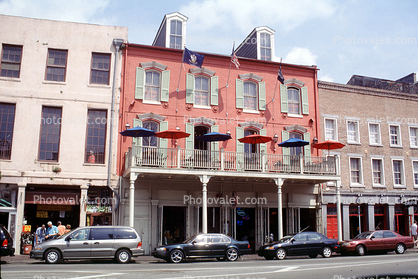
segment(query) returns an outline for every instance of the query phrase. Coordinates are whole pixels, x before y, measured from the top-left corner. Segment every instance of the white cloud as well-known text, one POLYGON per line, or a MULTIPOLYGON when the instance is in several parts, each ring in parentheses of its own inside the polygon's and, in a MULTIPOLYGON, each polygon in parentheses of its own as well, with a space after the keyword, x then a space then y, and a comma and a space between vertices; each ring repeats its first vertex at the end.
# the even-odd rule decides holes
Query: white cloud
POLYGON ((257 1, 247 0, 232 0, 228 1, 220 0, 206 0, 202 1, 194 1, 180 8, 180 12, 189 17, 188 28, 195 30, 222 29, 237 29, 247 34, 255 27, 266 25, 270 27, 279 25, 282 30, 289 31, 305 23, 306 21, 321 18, 326 18, 332 15, 336 10, 336 5, 334 0, 296 0, 292 1, 282 0, 261 0, 257 1))
POLYGON ((329 75, 325 75, 323 76, 319 76, 318 79, 322 81, 330 82, 334 82, 334 79, 329 75))
POLYGON ((81 0, 74 0, 70 1, 64 0, 5 0, 0 3, 0 10, 4 14, 28 17, 75 22, 88 23, 111 24, 112 19, 99 16, 104 11, 109 4, 111 0, 91 0, 87 1, 81 0))
POLYGON ((317 56, 312 53, 308 48, 294 47, 287 55, 283 60, 283 62, 292 64, 307 65, 311 66, 312 65, 316 65, 316 62, 317 56))

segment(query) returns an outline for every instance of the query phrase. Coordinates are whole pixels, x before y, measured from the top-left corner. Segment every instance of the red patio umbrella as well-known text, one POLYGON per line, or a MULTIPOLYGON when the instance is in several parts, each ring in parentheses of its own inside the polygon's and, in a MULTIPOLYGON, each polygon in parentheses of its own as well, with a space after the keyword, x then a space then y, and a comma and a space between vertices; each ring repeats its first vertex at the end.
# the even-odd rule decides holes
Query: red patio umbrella
POLYGON ((272 141, 272 138, 268 136, 264 136, 256 134, 253 134, 249 135, 239 139, 238 140, 243 143, 254 144, 264 143, 272 141))
POLYGON ((159 132, 156 132, 155 135, 157 137, 163 138, 178 139, 185 138, 190 136, 190 134, 176 129, 171 129, 163 131, 159 132))
POLYGON ((327 149, 329 154, 329 150, 334 149, 339 149, 345 146, 346 145, 342 143, 337 141, 329 140, 325 140, 327 141, 320 142, 313 145, 314 148, 321 149, 327 149))

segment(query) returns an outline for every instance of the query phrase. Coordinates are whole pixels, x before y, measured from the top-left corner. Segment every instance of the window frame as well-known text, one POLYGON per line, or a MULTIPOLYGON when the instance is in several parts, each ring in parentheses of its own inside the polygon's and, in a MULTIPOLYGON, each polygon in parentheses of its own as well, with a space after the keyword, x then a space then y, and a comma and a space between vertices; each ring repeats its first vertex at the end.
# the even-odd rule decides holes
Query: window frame
POLYGON ((418 188, 418 166, 417 167, 417 172, 415 172, 414 163, 416 163, 418 165, 418 159, 413 159, 412 162, 412 176, 414 188, 418 188), (414 177, 417 176, 417 178, 414 177))
POLYGON ((104 165, 106 162, 106 149, 107 133, 108 113, 107 109, 102 109, 88 108, 87 113, 86 137, 85 142, 85 157, 84 162, 85 164, 89 164, 104 165), (93 152, 94 155, 95 153, 94 162, 88 159, 90 158, 89 152, 88 143, 89 129, 90 119, 89 115, 90 111, 96 111, 105 112, 106 122, 104 129, 105 133, 104 137, 103 154, 103 162, 100 162, 100 160, 96 159, 100 157, 97 154, 97 152, 93 152))
POLYGON ((244 80, 243 83, 243 111, 246 112, 255 112, 259 113, 258 106, 259 99, 258 88, 258 83, 254 81, 250 80, 244 80), (248 95, 249 91, 248 93, 247 91, 247 96, 245 90, 246 84, 253 84, 255 87, 255 109, 250 108, 246 108, 246 98, 254 97, 248 95))
MULTIPOLYGON (((41 116, 40 127, 39 141, 38 152, 38 161, 43 162, 59 162, 60 148, 61 136, 62 130, 62 122, 63 108, 58 106, 42 106, 41 116), (43 159, 39 158, 41 157, 41 148, 43 131, 42 127, 43 127, 44 109, 47 108, 60 109, 61 111, 60 121, 61 123, 59 123, 60 127, 59 128, 59 139, 57 143, 58 145, 57 155, 57 159, 56 160, 50 159, 52 160, 43 159)), ((51 134, 46 134, 47 136, 51 134)))
MULTIPOLYGON (((139 139, 142 141, 141 145, 144 147, 154 147, 159 148, 159 138, 153 135, 154 136, 146 137, 142 137, 142 139, 139 139), (147 139, 149 139, 149 144, 151 141, 150 137, 154 137, 156 141, 156 145, 145 145, 145 143, 144 141, 147 139)), ((160 130, 160 123, 156 121, 152 120, 146 120, 142 121, 142 127, 148 129, 150 129, 146 127, 148 123, 151 124, 155 124, 156 126, 156 131, 152 130, 155 132, 159 132, 160 130)))
POLYGON ((384 164, 384 160, 383 158, 375 157, 371 156, 371 172, 372 186, 377 188, 381 187, 382 188, 386 188, 385 183, 385 178, 384 169, 385 171, 384 164), (374 173, 375 173, 374 169, 374 165, 373 162, 375 161, 380 161, 380 168, 381 166, 380 173, 380 177, 381 183, 375 183, 374 178, 374 173))
MULTIPOLYGON (((45 75, 44 80, 47 82, 65 83, 66 81, 67 68, 68 60, 68 50, 66 49, 60 49, 52 48, 48 48, 47 53, 46 67, 45 71, 45 75), (65 60, 65 65, 49 64, 50 56, 50 51, 56 51, 64 53, 64 51, 66 55, 65 60), (60 80, 48 79, 48 69, 64 69, 63 80, 60 80)), ((52 78, 53 77, 57 75, 52 74, 52 78)))
POLYGON ((287 93, 288 101, 287 99, 288 107, 288 115, 291 116, 302 116, 302 102, 301 89, 297 87, 291 86, 289 87, 287 87, 287 93), (296 104, 296 102, 290 102, 291 98, 289 98, 289 92, 290 90, 297 91, 298 99, 298 113, 291 113, 290 110, 291 104, 296 104))
POLYGON ((183 23, 181 20, 177 19, 174 19, 170 20, 169 41, 169 48, 174 49, 182 49, 183 39, 183 23), (172 32, 172 26, 174 22, 175 24, 175 31, 178 31, 178 23, 182 24, 181 25, 180 30, 181 34, 173 33, 172 32), (180 38, 180 44, 178 48, 176 47, 176 43, 178 38, 180 38), (173 37, 175 42, 174 45, 174 47, 171 46, 171 41, 173 37))
POLYGON ((347 144, 360 144, 360 134, 359 121, 357 120, 348 119, 346 120, 347 138, 347 144), (356 139, 354 141, 350 140, 350 138, 349 133, 352 131, 349 131, 349 123, 355 123, 355 137, 356 139))
POLYGON ((388 125, 389 139, 389 143, 390 147, 402 147, 401 129, 400 124, 390 124, 388 125), (391 129, 392 125, 393 127, 397 127, 397 139, 398 143, 396 144, 392 144, 392 136, 391 129))
POLYGON ((103 86, 110 85, 110 74, 112 65, 111 60, 112 53, 104 53, 96 52, 92 52, 91 56, 90 75, 90 79, 89 83, 92 85, 101 85, 103 86), (93 68, 95 62, 94 59, 94 55, 108 56, 108 59, 109 69, 107 70, 97 68, 93 68), (106 83, 104 83, 92 82, 93 76, 93 71, 106 72, 108 73, 107 78, 108 82, 106 83))
POLYGON ((410 142, 409 140, 410 146, 410 148, 413 149, 418 149, 418 126, 411 126, 407 127, 409 128, 409 136, 410 142), (417 144, 415 145, 413 145, 412 137, 411 132, 414 129, 416 131, 415 138, 416 138, 415 140, 417 144))
POLYGON ((324 140, 331 140, 338 141, 338 122, 336 118, 326 117, 324 117, 324 140), (334 125, 333 136, 336 138, 330 139, 332 138, 327 138, 327 125, 326 127, 327 120, 332 120, 334 123, 333 127, 334 125))
POLYGON ((364 187, 363 173, 362 158, 357 156, 350 156, 349 158, 350 182, 350 187, 364 187), (359 164, 359 169, 356 171, 360 172, 358 174, 358 182, 353 182, 352 179, 353 178, 352 173, 352 159, 354 159, 358 160, 359 164))
MULTIPOLYGON (((8 122, 2 122, 3 125, 3 123, 7 123, 5 132, 0 129, 1 132, 9 133, 11 135, 10 146, 9 150, 7 150, 4 153, 2 149, 0 151, 0 160, 11 160, 11 156, 13 147, 13 145, 14 127, 16 115, 16 104, 12 103, 0 102, 0 106, 6 105, 4 106, 9 106, 8 113, 7 115, 10 116, 11 115, 10 110, 13 106, 13 120, 12 122, 6 121, 8 122), (12 127, 11 131, 8 130, 8 128, 11 123, 12 127), (4 156, 6 152, 7 155, 8 153, 8 156, 4 156)), ((5 142, 7 143, 6 137, 6 138, 0 140, 5 142)), ((0 119, 2 119, 3 113, 0 114, 0 119)), ((10 117, 7 117, 7 121, 8 119, 10 117)))
MULTIPOLYGON (((161 98, 162 78, 162 72, 159 71, 154 69, 147 69, 146 71, 145 69, 144 84, 144 91, 143 100, 142 98, 143 103, 154 104, 160 104, 161 102, 161 98), (158 85, 157 100, 147 99, 146 98, 147 87, 151 86, 152 87, 155 85, 148 85, 147 82, 147 75, 148 73, 152 73, 154 78, 154 74, 158 74, 159 78, 158 79, 158 85)), ((155 79, 151 80, 154 81, 154 80, 155 79)))
MULTIPOLYGON (((5 78, 19 79, 20 78, 22 62, 23 50, 23 46, 21 45, 3 44, 2 45, 1 57, 0 62, 0 77, 5 78), (20 58, 19 62, 17 62, 3 61, 4 49, 5 46, 16 48, 20 48, 20 58), (4 75, 6 76, 1 75, 2 70, 2 66, 3 64, 12 65, 18 65, 19 68, 17 77, 10 76, 4 75)), ((7 70, 5 71, 9 71, 11 70, 7 70)), ((13 69, 12 71, 14 71, 13 69)))
POLYGON ((406 188, 405 179, 405 175, 404 160, 402 159, 395 159, 393 157, 391 161, 392 165, 392 169, 393 183, 393 187, 396 188, 406 188), (395 181, 395 172, 394 163, 395 161, 401 163, 401 170, 400 174, 401 184, 396 184, 395 181))
POLYGON ((210 108, 211 104, 211 82, 210 77, 203 75, 195 75, 194 78, 194 96, 193 105, 198 108, 210 108), (203 90, 199 89, 197 89, 196 84, 196 79, 203 79, 207 81, 207 104, 205 105, 200 104, 196 104, 196 98, 197 94, 195 93, 200 92, 198 93, 204 92, 203 90))
POLYGON ((374 122, 370 122, 368 123, 369 141, 369 145, 374 146, 382 146, 381 135, 381 127, 380 123, 374 122), (370 140, 372 139, 371 134, 371 128, 370 130, 371 125, 377 125, 378 131, 377 130, 377 135, 378 143, 374 143, 370 140))
POLYGON ((260 39, 260 60, 267 61, 272 61, 272 49, 271 34, 270 34, 266 32, 261 32, 259 33, 260 39), (268 44, 264 43, 263 45, 263 42, 267 42, 267 38, 268 38, 269 46, 265 46, 268 44), (267 58, 266 52, 269 52, 269 56, 267 58), (263 60, 263 51, 265 52, 264 55, 265 58, 263 60))

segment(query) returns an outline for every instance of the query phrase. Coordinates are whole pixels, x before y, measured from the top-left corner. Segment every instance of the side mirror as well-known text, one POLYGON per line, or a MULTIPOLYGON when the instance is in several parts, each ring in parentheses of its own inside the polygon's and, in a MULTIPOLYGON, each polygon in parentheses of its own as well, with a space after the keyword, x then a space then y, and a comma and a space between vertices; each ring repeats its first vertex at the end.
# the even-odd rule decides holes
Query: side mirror
POLYGON ((290 241, 292 243, 296 240, 293 238, 291 238, 290 241))
POLYGON ((71 240, 71 236, 67 236, 65 239, 65 241, 70 241, 71 240))
POLYGON ((194 246, 196 243, 196 241, 194 240, 191 242, 194 246))
POLYGON ((370 238, 372 241, 375 237, 376 236, 371 236, 370 238))

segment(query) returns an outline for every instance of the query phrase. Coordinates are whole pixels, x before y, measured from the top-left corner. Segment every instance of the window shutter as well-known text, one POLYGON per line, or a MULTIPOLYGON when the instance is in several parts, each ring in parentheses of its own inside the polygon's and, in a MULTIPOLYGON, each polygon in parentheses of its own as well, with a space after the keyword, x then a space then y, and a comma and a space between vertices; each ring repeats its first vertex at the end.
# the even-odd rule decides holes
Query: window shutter
MULTIPOLYGON (((219 160, 219 143, 218 141, 215 141, 211 142, 211 153, 212 157, 216 160, 219 160)), ((212 125, 211 128, 211 132, 219 132, 219 126, 217 125, 212 125)))
POLYGON ((308 92, 307 87, 303 87, 301 88, 302 100, 302 112, 304 115, 308 115, 309 113, 309 107, 308 92))
POLYGON ((244 143, 239 142, 238 138, 239 139, 244 137, 244 129, 241 127, 237 126, 236 129, 236 153, 237 151, 236 160, 236 166, 237 170, 243 170, 244 166, 244 143))
POLYGON ((194 104, 194 97, 195 83, 195 79, 193 74, 191 74, 187 73, 186 80, 186 103, 189 103, 194 104))
POLYGON ((162 72, 161 85, 161 91, 160 100, 164 102, 168 102, 169 100, 169 91, 170 75, 170 71, 164 71, 162 72))
MULTIPOLYGON (((134 137, 133 139, 133 143, 137 146, 142 146, 142 138, 140 137, 134 137)), ((133 122, 133 128, 136 127, 142 127, 142 121, 139 119, 134 119, 133 122)))
MULTIPOLYGON (((290 165, 290 149, 287 147, 282 147, 283 163, 286 165, 290 165)), ((289 132, 284 130, 282 132, 282 142, 289 139, 289 132)))
POLYGON ((211 86, 210 85, 211 91, 211 105, 218 105, 218 77, 216 76, 214 76, 210 78, 211 86))
POLYGON ((281 105, 281 112, 283 113, 287 113, 288 111, 288 97, 287 86, 282 84, 280 86, 281 105))
MULTIPOLYGON (((306 160, 307 161, 311 162, 311 148, 310 144, 305 146, 304 147, 304 153, 306 160)), ((310 142, 310 133, 308 132, 303 134, 303 139, 306 141, 310 142)))
MULTIPOLYGON (((260 152, 263 151, 264 151, 265 154, 267 154, 267 143, 261 143, 260 146, 260 152)), ((261 129, 260 131, 260 135, 265 136, 267 136, 267 132, 266 129, 261 129)))
POLYGON ((243 91, 244 91, 243 85, 243 81, 239 79, 236 79, 236 108, 243 108, 244 106, 244 95, 243 91))
POLYGON ((265 82, 259 82, 258 86, 259 90, 259 110, 266 110, 266 95, 265 82))
MULTIPOLYGON (((168 139, 166 138, 160 138, 159 141, 159 147, 162 148, 168 148, 168 139)), ((161 123, 160 121, 159 127, 160 131, 164 131, 168 129, 168 122, 166 121, 162 121, 161 123)))
POLYGON ((186 138, 186 144, 185 148, 188 149, 193 150, 194 148, 194 124, 190 123, 186 123, 186 133, 189 133, 190 135, 190 136, 186 138))
POLYGON ((143 68, 137 67, 136 70, 136 78, 135 95, 135 99, 143 99, 144 95, 145 76, 145 71, 143 68))

